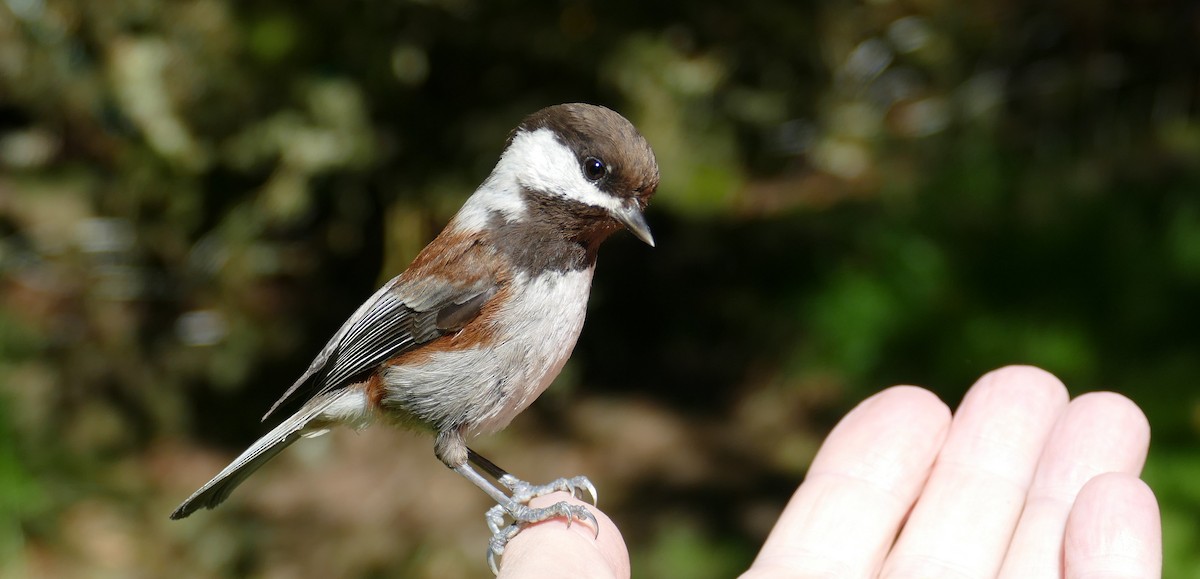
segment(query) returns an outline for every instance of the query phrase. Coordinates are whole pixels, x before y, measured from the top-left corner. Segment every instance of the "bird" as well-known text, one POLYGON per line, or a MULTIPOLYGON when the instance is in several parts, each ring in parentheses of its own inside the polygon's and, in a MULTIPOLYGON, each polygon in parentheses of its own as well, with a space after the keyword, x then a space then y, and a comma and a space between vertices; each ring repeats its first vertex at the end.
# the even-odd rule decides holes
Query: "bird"
POLYGON ((599 245, 622 228, 651 247, 656 245, 643 211, 660 183, 659 167, 649 143, 628 119, 599 104, 570 103, 546 107, 525 117, 509 135, 496 166, 442 230, 401 273, 380 287, 344 322, 303 373, 267 412, 264 421, 282 408, 299 408, 259 439, 172 512, 170 519, 182 519, 202 508, 214 508, 251 474, 300 438, 316 436, 342 424, 359 430, 377 422, 432 433, 434 455, 497 502, 485 515, 491 532, 486 559, 494 572, 507 542, 528 524, 557 517, 588 522, 598 531, 595 518, 585 506, 562 502, 541 509, 528 506, 530 499, 559 490, 598 499, 594 484, 585 476, 563 478, 538 486, 514 477, 468 447, 468 440, 503 429, 550 385, 571 355, 584 322, 599 245))

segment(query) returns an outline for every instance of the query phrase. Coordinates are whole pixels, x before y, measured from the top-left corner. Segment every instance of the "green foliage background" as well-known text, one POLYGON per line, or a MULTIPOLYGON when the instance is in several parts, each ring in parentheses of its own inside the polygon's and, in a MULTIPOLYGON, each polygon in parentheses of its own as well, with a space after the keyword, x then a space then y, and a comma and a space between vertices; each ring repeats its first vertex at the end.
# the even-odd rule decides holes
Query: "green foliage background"
POLYGON ((2 0, 0 12, 0 574, 8 576, 483 576, 484 498, 437 464, 425 439, 401 432, 341 433, 297 446, 246 484, 223 509, 170 524, 169 510, 264 429, 256 420, 360 301, 411 260, 487 173, 510 129, 528 112, 559 101, 590 101, 616 107, 638 125, 657 151, 664 181, 649 216, 660 246, 649 251, 626 236, 605 245, 585 335, 560 382, 508 431, 481 443, 481 451, 528 479, 590 473, 631 545, 635 577, 729 577, 747 565, 823 436, 842 412, 873 392, 897 382, 927 385, 953 405, 976 376, 1007 363, 1041 364, 1077 393, 1108 388, 1133 398, 1149 415, 1155 438, 1145 475, 1163 503, 1167 577, 1200 577, 1200 389, 1200 6, 1193 2, 1126 3, 916 0, 715 2, 309 1, 2 0))

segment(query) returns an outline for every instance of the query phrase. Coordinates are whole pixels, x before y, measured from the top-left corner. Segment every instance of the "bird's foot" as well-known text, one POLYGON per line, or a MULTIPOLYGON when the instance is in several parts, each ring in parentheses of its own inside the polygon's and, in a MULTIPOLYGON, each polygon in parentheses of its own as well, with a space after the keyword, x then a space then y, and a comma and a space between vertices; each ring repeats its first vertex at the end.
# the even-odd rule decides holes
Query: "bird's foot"
POLYGON ((530 500, 556 492, 569 492, 573 497, 583 499, 583 491, 587 491, 590 496, 590 502, 594 505, 598 504, 598 493, 592 482, 585 476, 579 476, 568 478, 560 478, 543 485, 535 485, 521 480, 510 474, 505 474, 498 481, 512 493, 511 498, 518 503, 527 504, 530 500))
POLYGON ((589 492, 593 506, 598 497, 595 487, 586 477, 561 478, 543 485, 534 485, 506 474, 498 481, 513 493, 510 499, 489 509, 486 515, 487 524, 492 533, 487 554, 488 565, 494 573, 498 573, 498 562, 510 540, 526 527, 532 524, 558 517, 566 518, 568 528, 574 520, 585 521, 599 534, 598 520, 586 507, 562 501, 543 508, 529 507, 530 500, 556 492, 568 492, 574 497, 582 498, 583 490, 589 492))

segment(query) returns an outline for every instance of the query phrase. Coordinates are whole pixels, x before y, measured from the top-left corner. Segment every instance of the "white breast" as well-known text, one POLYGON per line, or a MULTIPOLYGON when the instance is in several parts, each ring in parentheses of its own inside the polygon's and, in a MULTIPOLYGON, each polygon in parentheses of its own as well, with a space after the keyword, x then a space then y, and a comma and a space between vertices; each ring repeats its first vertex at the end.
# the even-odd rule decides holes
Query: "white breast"
POLYGON ((439 429, 464 426, 469 436, 494 432, 504 427, 544 391, 559 373, 572 352, 583 325, 593 269, 544 273, 532 279, 521 275, 514 281, 513 296, 497 319, 504 321, 495 326, 495 340, 486 346, 463 351, 437 352, 421 365, 388 368, 383 375, 386 391, 384 406, 401 413, 400 419, 439 429))

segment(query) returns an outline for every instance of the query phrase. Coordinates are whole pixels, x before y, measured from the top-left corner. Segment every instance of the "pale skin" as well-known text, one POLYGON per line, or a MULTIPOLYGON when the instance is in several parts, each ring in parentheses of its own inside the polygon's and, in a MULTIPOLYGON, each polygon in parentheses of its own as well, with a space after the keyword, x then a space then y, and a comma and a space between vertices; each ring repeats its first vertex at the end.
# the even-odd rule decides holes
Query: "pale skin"
MULTIPOLYGON (((1058 378, 1037 368, 1012 366, 989 373, 975 383, 954 413, 930 391, 906 385, 890 388, 862 402, 833 428, 744 579, 909 577, 932 578, 1158 578, 1161 573, 1161 530, 1158 507, 1152 491, 1138 477, 1148 452, 1149 426, 1139 407, 1121 395, 1104 392, 1084 394, 1072 400, 1058 378)), ((552 520, 529 527, 509 543, 500 572, 500 578, 558 577, 625 578, 630 574, 628 551, 616 526, 601 512, 592 506, 601 528, 597 539, 589 525, 552 520)), ((534 504, 562 501, 565 495, 548 495, 534 504)))

